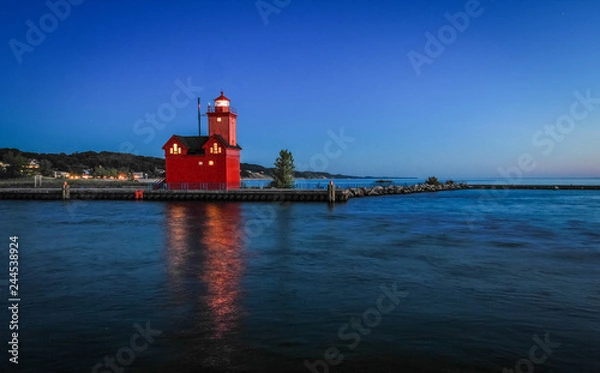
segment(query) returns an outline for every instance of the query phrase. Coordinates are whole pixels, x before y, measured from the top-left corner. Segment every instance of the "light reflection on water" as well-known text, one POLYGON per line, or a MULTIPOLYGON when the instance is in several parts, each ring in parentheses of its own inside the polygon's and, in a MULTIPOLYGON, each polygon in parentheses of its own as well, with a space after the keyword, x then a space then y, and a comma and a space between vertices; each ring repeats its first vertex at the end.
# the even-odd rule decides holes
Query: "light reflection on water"
POLYGON ((241 205, 234 203, 215 204, 193 203, 174 203, 166 205, 165 222, 166 232, 167 270, 172 288, 171 294, 179 305, 185 308, 190 300, 190 291, 198 293, 195 300, 198 310, 206 309, 208 312, 199 311, 193 328, 200 331, 209 343, 200 347, 205 356, 201 364, 209 366, 227 366, 231 364, 230 354, 234 349, 230 342, 232 334, 239 333, 241 290, 240 281, 244 273, 243 244, 241 229, 241 205))

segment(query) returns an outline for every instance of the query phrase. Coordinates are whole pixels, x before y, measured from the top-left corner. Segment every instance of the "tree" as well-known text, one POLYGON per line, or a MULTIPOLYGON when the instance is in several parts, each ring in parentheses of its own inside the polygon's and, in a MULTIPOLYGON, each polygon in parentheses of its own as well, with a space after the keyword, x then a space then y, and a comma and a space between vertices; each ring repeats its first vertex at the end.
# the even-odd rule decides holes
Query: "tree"
POLYGON ((270 186, 278 188, 292 188, 294 181, 293 176, 295 167, 294 166, 294 160, 291 152, 286 149, 280 151, 279 156, 274 163, 275 167, 274 173, 274 179, 270 186))
POLYGON ((6 169, 6 176, 10 178, 14 178, 22 176, 23 170, 27 163, 27 159, 19 152, 15 153, 11 151, 6 154, 3 158, 3 162, 7 164, 6 169))
POLYGON ((441 185, 441 184, 437 178, 438 177, 432 176, 425 181, 425 184, 430 185, 437 186, 441 185))
POLYGON ((52 164, 49 160, 45 159, 42 159, 39 163, 39 172, 44 176, 51 176, 53 175, 52 164))
POLYGON ((72 175, 76 175, 81 176, 83 173, 86 166, 80 163, 79 163, 72 165, 70 168, 70 172, 72 175))
POLYGON ((70 166, 69 165, 66 161, 59 159, 55 164, 58 171, 68 172, 70 170, 70 166))

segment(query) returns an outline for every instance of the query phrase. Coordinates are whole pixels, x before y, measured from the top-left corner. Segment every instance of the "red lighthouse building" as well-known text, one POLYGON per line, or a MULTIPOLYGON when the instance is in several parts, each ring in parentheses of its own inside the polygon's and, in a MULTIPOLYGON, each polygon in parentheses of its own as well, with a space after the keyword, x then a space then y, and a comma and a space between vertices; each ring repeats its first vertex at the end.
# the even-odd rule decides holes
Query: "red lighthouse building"
POLYGON ((236 135, 236 123, 237 115, 235 111, 230 105, 230 100, 222 94, 214 100, 214 108, 208 107, 207 115, 208 119, 208 136, 185 136, 173 135, 163 147, 166 161, 166 183, 168 189, 202 189, 207 190, 240 189, 240 155, 241 147, 237 144, 236 135))

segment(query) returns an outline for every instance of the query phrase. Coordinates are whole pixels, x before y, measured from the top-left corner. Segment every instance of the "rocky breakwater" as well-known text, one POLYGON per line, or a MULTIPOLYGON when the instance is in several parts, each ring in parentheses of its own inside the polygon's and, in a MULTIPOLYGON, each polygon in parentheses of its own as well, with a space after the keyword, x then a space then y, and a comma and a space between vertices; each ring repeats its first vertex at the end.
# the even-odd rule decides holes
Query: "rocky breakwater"
POLYGON ((437 185, 423 184, 418 184, 411 186, 381 186, 365 187, 351 188, 347 189, 349 198, 387 195, 392 194, 406 194, 430 192, 449 191, 467 189, 468 185, 465 183, 456 184, 452 183, 453 184, 441 184, 437 185))

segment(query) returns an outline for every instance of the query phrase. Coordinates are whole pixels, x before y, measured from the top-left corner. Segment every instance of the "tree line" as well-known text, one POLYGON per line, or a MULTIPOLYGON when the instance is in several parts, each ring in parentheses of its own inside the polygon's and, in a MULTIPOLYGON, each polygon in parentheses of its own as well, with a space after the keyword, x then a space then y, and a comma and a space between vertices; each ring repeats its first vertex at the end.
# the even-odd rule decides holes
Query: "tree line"
POLYGON ((55 171, 68 172, 73 175, 82 175, 86 170, 93 176, 111 176, 115 177, 123 173, 128 175, 134 172, 144 172, 150 177, 159 177, 163 175, 165 166, 165 160, 160 158, 104 151, 100 152, 89 151, 85 152, 77 152, 70 154, 61 153, 57 154, 47 153, 23 152, 17 149, 0 148, 0 159, 3 164, 0 168, 0 178, 14 178, 39 173, 45 176, 53 176, 55 171), (29 168, 30 160, 36 160, 38 168, 29 168))

